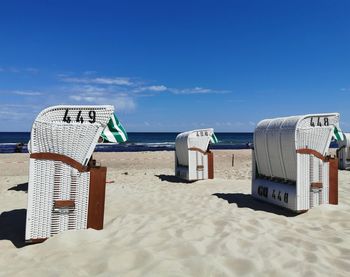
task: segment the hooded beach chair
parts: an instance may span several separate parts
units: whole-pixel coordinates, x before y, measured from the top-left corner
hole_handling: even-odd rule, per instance
[[[214,175],[213,157],[213,153],[208,149],[209,144],[211,140],[216,139],[213,129],[203,129],[190,131],[181,133],[176,137],[175,144],[175,174],[176,176],[189,181],[208,179],[213,179]]]
[[[27,242],[40,242],[53,235],[66,230],[76,230],[89,228],[102,229],[103,224],[106,172],[106,167],[96,167],[92,160],[92,154],[101,134],[113,116],[114,106],[54,106],[46,109],[41,112],[33,123],[29,145],[30,153],[28,199],[28,203],[25,238]]]
[[[344,139],[338,142],[339,146],[339,148],[337,152],[338,156],[339,164],[339,169],[348,170],[350,170],[350,133],[344,133]]]
[[[254,139],[252,189],[252,195],[257,198],[298,212],[307,210],[315,206],[322,204],[338,204],[338,163],[337,159],[331,156],[329,150],[331,140],[335,130],[339,129],[339,114],[335,113],[330,114],[317,114],[270,119],[264,120],[258,123],[254,133]]]

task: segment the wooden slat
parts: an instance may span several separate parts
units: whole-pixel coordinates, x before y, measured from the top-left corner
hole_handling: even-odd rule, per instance
[[[47,240],[47,238],[39,238],[35,239],[30,239],[25,241],[26,244],[34,244],[41,243]]]
[[[337,205],[338,203],[338,159],[336,158],[333,158],[329,159],[329,204],[332,204]]]
[[[328,158],[327,157],[322,155],[322,154],[315,150],[307,148],[302,148],[304,149],[300,149],[296,150],[297,153],[302,154],[309,154],[313,155],[318,158],[322,160],[323,161],[328,161]]]
[[[213,153],[209,151],[208,154],[208,179],[213,179],[214,177],[214,157]]]
[[[321,189],[323,186],[322,182],[312,182],[311,185],[311,189]]]
[[[42,160],[49,160],[60,161],[71,166],[72,167],[76,169],[80,172],[86,172],[88,169],[88,167],[84,166],[75,160],[67,156],[55,153],[41,152],[43,153],[34,153],[30,154],[30,158]]]
[[[55,200],[54,203],[54,208],[74,208],[75,206],[75,202],[72,200]]]
[[[107,167],[97,167],[95,168],[90,168],[90,180],[89,197],[88,212],[87,227],[99,230],[103,229],[104,217],[105,193],[106,181],[106,177]]]
[[[191,147],[193,148],[188,148],[188,150],[193,151],[199,152],[203,154],[203,155],[207,155],[207,152],[202,150],[202,149],[197,148],[195,147]]]

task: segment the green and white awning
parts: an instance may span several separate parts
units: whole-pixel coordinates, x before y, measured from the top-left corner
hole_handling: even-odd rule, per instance
[[[214,132],[210,138],[211,143],[215,144],[218,143],[219,140],[218,139],[215,134]]]
[[[119,121],[117,117],[113,114],[109,122],[106,127],[103,131],[101,135],[101,138],[102,136],[104,142],[117,143],[119,143],[124,142],[128,140],[128,136],[124,128]]]
[[[342,131],[340,129],[339,131],[337,127],[334,127],[334,136],[337,141],[342,141],[346,138],[345,137]]]

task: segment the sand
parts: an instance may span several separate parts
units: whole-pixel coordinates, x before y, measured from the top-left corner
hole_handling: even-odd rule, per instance
[[[250,198],[251,155],[250,150],[215,151],[215,179],[190,183],[184,183],[173,177],[174,152],[110,153],[96,153],[95,158],[108,168],[107,180],[115,182],[107,184],[104,231],[90,230],[70,231],[54,236],[43,243],[23,247],[25,217],[27,200],[28,154],[2,154],[0,158],[0,276],[7,276],[349,276],[350,268],[350,172],[339,171],[339,205],[323,205],[297,216]],[[235,164],[232,168],[232,154],[235,154]]]

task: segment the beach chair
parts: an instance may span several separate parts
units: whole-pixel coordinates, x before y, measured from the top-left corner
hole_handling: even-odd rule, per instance
[[[335,113],[329,114],[317,114],[270,119],[263,120],[257,126],[254,133],[254,140],[252,180],[252,194],[255,198],[275,204],[297,212],[304,211],[321,204],[338,204],[338,162],[336,158],[330,155],[329,146],[336,127],[339,129],[339,114]]]
[[[339,148],[337,152],[337,154],[339,162],[339,169],[348,170],[350,170],[350,133],[344,133],[345,139],[341,141],[339,141]]]
[[[213,135],[213,129],[201,129],[199,130],[195,130],[182,133],[177,136],[175,142],[175,174],[176,176],[189,181],[208,179],[213,179],[214,175],[213,162],[213,154],[208,148],[211,138]]]
[[[66,230],[76,230],[88,228],[103,229],[104,200],[106,177],[106,167],[96,167],[92,159],[92,154],[100,136],[113,114],[114,106],[54,106],[46,109],[41,112],[33,123],[29,145],[30,152],[28,198],[25,238],[27,243],[33,243],[42,241],[49,237]]]

